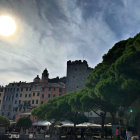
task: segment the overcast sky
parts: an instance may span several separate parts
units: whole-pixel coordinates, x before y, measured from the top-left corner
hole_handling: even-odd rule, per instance
[[[8,82],[19,81],[32,81],[34,77],[38,74],[41,76],[42,71],[46,68],[48,69],[50,78],[58,76],[62,77],[66,75],[66,64],[67,60],[76,60],[83,59],[87,60],[90,67],[93,67],[102,61],[102,56],[118,41],[132,37],[140,31],[140,0],[0,0],[0,15],[8,15],[12,17],[15,21],[17,25],[17,30],[14,36],[10,38],[4,38],[0,37],[0,84],[7,84]]]

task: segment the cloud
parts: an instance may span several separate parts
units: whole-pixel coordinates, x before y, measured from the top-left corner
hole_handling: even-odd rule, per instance
[[[98,63],[102,61],[102,55],[108,51],[108,49],[112,47],[114,43],[118,41],[126,38],[135,34],[139,31],[140,14],[139,10],[140,2],[136,0],[135,3],[131,0],[113,0],[109,1],[97,0],[39,0],[0,0],[0,14],[7,14],[11,16],[16,20],[18,30],[14,37],[8,39],[0,38],[0,66],[1,64],[0,73],[1,83],[5,82],[16,81],[31,81],[37,74],[41,74],[44,69],[47,68],[49,72],[50,77],[62,76],[66,75],[66,61],[70,59],[70,60],[81,59],[86,59],[89,63],[92,68]]]

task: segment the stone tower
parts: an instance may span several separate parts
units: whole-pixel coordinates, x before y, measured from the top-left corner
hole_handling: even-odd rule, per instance
[[[49,74],[47,70],[48,69],[45,69],[42,74],[42,82],[48,82],[48,78]]]
[[[81,60],[78,60],[74,61],[68,61],[67,64],[67,69],[66,84],[66,93],[67,93],[77,90],[84,88],[85,84],[85,83],[87,80],[87,78],[90,73],[93,69],[88,66],[87,61],[84,60],[83,63]]]

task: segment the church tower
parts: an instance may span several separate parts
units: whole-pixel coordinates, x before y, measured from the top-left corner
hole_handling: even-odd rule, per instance
[[[45,69],[42,74],[42,82],[48,82],[48,78],[49,74],[47,70],[48,69]]]

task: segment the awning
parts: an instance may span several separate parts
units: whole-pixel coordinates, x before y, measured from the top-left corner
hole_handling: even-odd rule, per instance
[[[59,122],[63,125],[60,126],[65,127],[74,127],[74,123],[73,123],[70,121],[65,120],[67,121],[63,121]]]
[[[50,122],[46,121],[37,121],[39,122],[35,122],[31,125],[36,126],[50,126],[52,124]]]
[[[89,127],[100,128],[102,126],[99,124],[95,124],[87,122],[84,123],[82,123],[75,126],[78,127]]]

